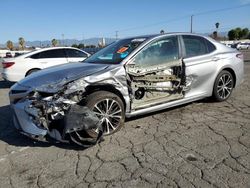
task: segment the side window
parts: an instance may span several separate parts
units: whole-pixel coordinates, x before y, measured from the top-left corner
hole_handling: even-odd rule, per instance
[[[205,39],[201,37],[195,36],[184,35],[183,38],[183,39],[185,46],[186,53],[186,57],[192,57],[207,54],[208,52],[208,51]]]
[[[216,47],[213,45],[215,44],[213,44],[209,41],[205,39],[203,40],[205,40],[207,45],[208,53],[210,53],[216,50]]]
[[[65,58],[66,56],[64,50],[65,49],[57,49],[53,50],[50,50],[42,52],[40,54],[39,58],[42,58],[40,59],[45,58]]]
[[[87,56],[87,54],[81,51],[73,49],[66,49],[67,58],[68,57],[72,58],[70,57],[74,58],[75,57],[78,58],[76,57],[86,58]]]
[[[159,65],[174,61],[178,59],[179,55],[178,48],[178,40],[176,36],[172,36],[174,37],[166,37],[166,38],[155,41],[144,48],[135,58],[135,64],[142,67],[149,66]]]
[[[40,55],[40,53],[37,53],[32,55],[31,54],[30,58],[35,59],[39,59]]]

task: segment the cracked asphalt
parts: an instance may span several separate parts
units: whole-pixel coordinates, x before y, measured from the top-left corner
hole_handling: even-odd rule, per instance
[[[217,103],[207,99],[145,116],[127,120],[124,128],[120,131],[111,136],[105,137],[104,141],[93,147],[84,150],[80,147],[58,144],[51,144],[36,142],[19,134],[13,127],[11,120],[11,114],[7,95],[10,85],[12,85],[0,80],[0,187],[92,187],[144,187],[155,187],[159,188],[174,187],[181,187],[185,188],[192,187],[250,187],[250,62],[246,62],[245,67],[245,82],[234,91],[231,97],[227,102]]]

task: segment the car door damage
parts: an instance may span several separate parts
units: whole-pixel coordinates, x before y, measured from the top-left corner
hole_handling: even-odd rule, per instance
[[[132,110],[135,110],[162,103],[183,98],[185,94],[185,91],[189,90],[192,80],[186,77],[185,70],[185,63],[181,60],[175,60],[177,61],[167,62],[166,64],[155,66],[151,66],[143,68],[132,63],[127,65],[127,69],[129,81],[129,83],[131,90],[132,106]]]

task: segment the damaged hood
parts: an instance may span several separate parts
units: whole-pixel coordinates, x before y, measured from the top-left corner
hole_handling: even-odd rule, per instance
[[[43,85],[55,85],[60,83],[63,84],[77,79],[83,77],[91,75],[105,69],[109,67],[109,65],[101,64],[86,63],[82,63],[78,62],[79,63],[70,63],[53,67],[47,68],[30,75],[19,82],[19,84],[25,87],[34,88],[35,88],[39,87]]]

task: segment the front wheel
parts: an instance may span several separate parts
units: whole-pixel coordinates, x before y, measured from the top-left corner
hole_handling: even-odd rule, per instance
[[[105,135],[109,135],[114,133],[118,131],[123,125],[125,120],[125,116],[124,105],[122,101],[119,96],[118,96],[113,93],[105,91],[98,91],[89,95],[86,100],[86,106],[90,108],[96,115],[100,120],[102,124],[103,128],[103,134]],[[90,135],[95,136],[98,132],[98,130],[92,130],[88,132]]]
[[[230,96],[232,92],[234,85],[234,79],[232,75],[229,71],[223,70],[217,77],[214,84],[213,92],[213,96],[216,101],[221,102],[227,100]]]

